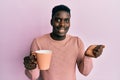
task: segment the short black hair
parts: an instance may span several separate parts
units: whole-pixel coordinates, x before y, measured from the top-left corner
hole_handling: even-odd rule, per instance
[[[55,6],[52,10],[52,19],[56,12],[57,13],[59,11],[65,11],[69,13],[70,15],[70,8],[64,5],[59,5]]]

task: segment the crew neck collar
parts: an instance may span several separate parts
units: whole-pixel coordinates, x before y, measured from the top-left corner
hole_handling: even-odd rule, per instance
[[[67,33],[65,39],[61,40],[56,40],[52,38],[50,34],[49,35],[50,40],[54,41],[55,42],[65,42],[69,39],[68,38],[69,35]]]

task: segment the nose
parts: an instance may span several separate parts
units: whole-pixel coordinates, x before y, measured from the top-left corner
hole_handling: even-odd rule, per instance
[[[61,20],[60,25],[62,27],[66,26],[65,25],[65,24],[64,20]]]

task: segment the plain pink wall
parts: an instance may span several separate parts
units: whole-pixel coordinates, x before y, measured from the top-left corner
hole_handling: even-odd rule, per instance
[[[44,1],[38,0],[1,0],[0,3],[0,54],[1,52],[0,59],[0,80],[30,80],[24,75],[23,57],[29,54],[29,49],[32,41],[34,37],[40,36],[51,31],[51,29],[52,29],[50,24],[51,12],[52,7],[58,4],[64,4],[68,5],[71,9],[72,10],[71,27],[69,33],[73,35],[76,35],[82,38],[85,44],[86,49],[90,44],[105,44],[107,48],[105,48],[102,56],[101,56],[97,59],[93,59],[94,63],[94,67],[92,71],[89,76],[85,77],[82,75],[77,71],[77,80],[120,80],[120,76],[118,75],[120,72],[120,61],[119,63],[120,57],[119,59],[120,54],[118,50],[120,49],[119,47],[120,43],[120,36],[119,38],[120,30],[120,1],[118,0],[42,0]]]

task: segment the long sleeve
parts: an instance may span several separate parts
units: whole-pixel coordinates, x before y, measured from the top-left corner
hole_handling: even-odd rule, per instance
[[[84,49],[84,45],[82,41],[78,38],[78,51],[77,64],[79,70],[81,74],[84,74],[82,75],[87,76],[91,71],[93,67],[92,58],[85,56],[84,53],[85,52]]]
[[[93,67],[92,59],[90,57],[84,56],[83,60],[79,63],[81,64],[78,64],[78,68],[81,73],[86,76],[90,73]]]
[[[30,77],[30,80],[34,80],[38,79],[38,78],[40,74],[40,70],[38,69],[38,65],[35,69],[31,70],[29,70],[25,69],[25,74],[26,74],[29,79]],[[33,40],[30,50],[30,54],[31,53],[39,49],[39,47],[37,43],[36,39]]]
[[[38,68],[37,66],[37,68],[32,70],[27,70],[26,68],[25,73],[28,78],[30,78],[30,80],[37,80],[40,74],[39,70],[40,71]]]

